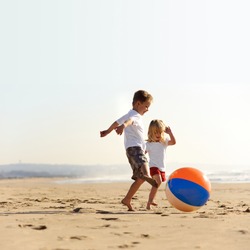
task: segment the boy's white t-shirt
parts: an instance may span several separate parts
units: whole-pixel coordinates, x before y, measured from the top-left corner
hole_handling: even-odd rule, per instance
[[[149,158],[149,167],[157,167],[160,171],[165,172],[166,170],[165,166],[166,158],[166,149],[168,145],[168,138],[166,138],[165,144],[160,142],[146,142],[146,151],[148,152]]]
[[[123,124],[124,122],[130,119],[132,119],[133,123],[129,126],[124,129],[124,141],[125,149],[129,148],[130,147],[138,146],[145,150],[144,132],[144,128],[142,120],[142,116],[136,111],[134,110],[130,110],[129,112],[120,118],[116,121],[119,125]]]

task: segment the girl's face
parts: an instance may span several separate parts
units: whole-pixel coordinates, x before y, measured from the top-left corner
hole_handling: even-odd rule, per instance
[[[154,139],[153,137],[154,141],[159,142],[161,141],[163,131],[162,133],[161,131],[157,129],[158,130],[154,130],[153,135]]]

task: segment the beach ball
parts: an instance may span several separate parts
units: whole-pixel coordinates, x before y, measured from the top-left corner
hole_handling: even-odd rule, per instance
[[[166,190],[165,188],[167,198],[171,205],[177,209],[181,211],[188,212],[194,211],[202,207],[206,203],[209,198],[211,190],[211,185],[209,180],[204,173],[199,170],[195,168],[187,167],[183,167],[185,168],[180,168],[174,171],[169,177],[166,184]]]

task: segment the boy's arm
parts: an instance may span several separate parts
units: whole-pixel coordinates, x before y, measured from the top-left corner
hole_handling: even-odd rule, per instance
[[[107,135],[119,126],[119,125],[116,121],[112,124],[111,125],[107,130],[100,131],[100,135],[101,137],[105,137]]]
[[[132,119],[129,119],[122,124],[116,128],[116,133],[119,135],[121,135],[126,127],[130,126],[130,124],[131,126],[133,122]]]
[[[116,132],[119,136],[120,135],[123,133],[124,128],[126,128],[126,127],[131,125],[134,122],[130,119],[129,119],[122,124],[120,126],[119,123],[116,121],[112,124],[111,125],[107,130],[101,131],[100,132],[100,136],[103,137],[104,137],[114,130],[116,130]]]
[[[166,127],[165,129],[165,133],[167,133],[169,135],[170,139],[168,142],[168,145],[175,145],[176,144],[176,140],[170,128],[171,127]]]

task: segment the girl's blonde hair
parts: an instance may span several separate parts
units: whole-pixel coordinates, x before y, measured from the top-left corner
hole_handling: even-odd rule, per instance
[[[148,140],[146,141],[151,142],[155,142],[154,137],[155,139],[154,135],[155,131],[161,133],[161,135],[160,142],[165,143],[165,136],[164,132],[166,127],[162,120],[161,120],[156,119],[151,121],[148,129]]]

